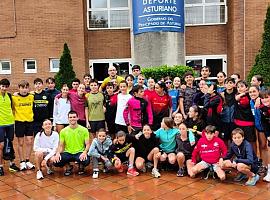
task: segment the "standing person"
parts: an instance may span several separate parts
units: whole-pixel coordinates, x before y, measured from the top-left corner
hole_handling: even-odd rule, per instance
[[[61,92],[55,88],[55,79],[51,77],[50,77],[46,79],[47,89],[46,87],[45,91],[48,95],[52,102],[52,104],[56,96],[57,95]],[[50,110],[49,111],[50,115],[50,119],[53,120],[53,106],[54,105],[50,106]]]
[[[138,83],[138,79],[140,74],[141,74],[141,67],[138,65],[133,65],[132,70],[132,74],[134,77],[134,86]],[[143,83],[146,87],[147,83],[147,80],[145,79],[144,78]]]
[[[180,90],[181,88],[181,81],[180,77],[175,77],[173,80],[173,85],[174,89]]]
[[[172,99],[172,117],[174,117],[177,112],[178,114],[179,108],[179,97],[180,93],[179,89],[174,89],[172,83],[173,83],[170,77],[165,77],[165,83],[168,90],[168,93],[169,95]]]
[[[232,77],[235,81],[235,84],[237,84],[237,82],[241,80],[240,74],[236,73],[234,73],[231,75],[231,79]]]
[[[0,152],[0,176],[4,176],[3,161],[3,157],[4,139],[7,138],[12,142],[14,138],[14,123],[15,123],[13,114],[12,109],[12,98],[11,94],[7,92],[8,89],[10,85],[10,83],[8,79],[1,79],[0,82],[0,97],[1,95],[0,102]],[[19,170],[19,169],[15,164],[13,159],[11,157],[9,171],[14,172],[20,171]]]
[[[122,80],[123,82],[124,78],[122,77],[117,75],[117,71],[115,67],[114,66],[110,66],[108,69],[108,74],[109,76],[103,80],[103,81],[100,87],[99,86],[99,91],[102,92],[105,88],[108,82],[109,82],[113,79],[117,79],[116,80],[118,86]]]
[[[145,91],[147,88],[147,86],[145,84],[145,80],[146,80],[144,76],[141,74],[139,74],[137,78],[137,83],[134,84],[134,86],[138,86],[136,85],[142,86]]]
[[[254,85],[258,86],[260,91],[266,90],[265,86],[264,85],[263,77],[260,75],[254,75],[251,80],[251,85]]]
[[[34,117],[33,109],[34,103],[34,97],[33,95],[29,93],[29,84],[27,81],[23,80],[18,85],[19,91],[17,95],[16,96],[12,96],[12,104],[15,121],[15,134],[18,140],[18,153],[20,161],[20,170],[33,169],[36,167],[30,162],[30,157],[33,143],[34,135],[33,125]],[[25,155],[24,157],[23,152],[24,142],[25,144]]]
[[[104,102],[104,97],[102,93],[98,91],[98,81],[94,79],[93,78],[90,82],[90,93],[86,95],[85,111],[86,121],[87,128],[90,129],[90,133],[91,131],[93,137],[95,137],[95,135],[98,130],[102,128],[105,128],[105,121],[104,106],[103,108]]]
[[[131,94],[134,83],[133,84],[134,80],[134,76],[131,74],[127,75],[125,78],[126,83],[127,81],[128,87],[128,93],[132,95],[133,94]]]
[[[199,89],[193,97],[193,98],[192,102],[193,101],[192,105],[196,105],[200,107],[201,108],[203,108],[205,96],[207,94],[208,88],[207,84],[206,84],[205,80],[200,80],[199,84],[198,82]]]
[[[49,95],[43,89],[43,82],[40,78],[36,78],[34,81],[34,85],[35,89],[34,94],[34,105],[33,109],[34,115],[34,125],[33,123],[34,135],[36,135],[42,128],[42,124],[45,119],[50,119],[50,113],[51,109],[53,106],[53,101]]]
[[[80,80],[77,78],[76,78],[72,80],[72,90],[71,88],[69,92],[72,93],[77,93],[77,90],[80,84]]]
[[[155,80],[153,78],[149,78],[147,84],[148,87],[147,88],[144,92],[144,95],[147,100],[151,99],[151,97],[155,92]]]
[[[133,92],[134,96],[128,100],[128,101],[124,110],[123,114],[125,122],[128,128],[128,132],[133,134],[134,135],[141,131],[142,131],[143,126],[144,124],[148,124],[152,125],[153,123],[153,117],[152,112],[151,105],[148,101],[143,98],[144,94],[144,90],[142,86],[137,85],[133,87]]]
[[[62,88],[61,89],[61,97],[57,98],[54,99],[54,104],[53,121],[53,125],[58,133],[65,127],[68,126],[68,113],[71,109],[71,105],[70,100],[68,96],[69,89],[67,85],[68,84],[63,84]]]
[[[184,75],[184,79],[186,83],[186,85],[185,89],[182,89],[180,95],[180,104],[179,102],[180,111],[185,119],[187,118],[187,114],[189,110],[190,109],[188,108],[192,106],[193,96],[195,95],[196,91],[196,87],[193,86],[194,78],[192,72],[186,72]]]
[[[87,74],[84,74],[83,78],[83,82],[85,86],[85,90],[87,94],[88,93],[91,91],[90,86],[90,82],[92,78],[92,77],[89,73],[85,73]]]
[[[53,163],[53,157],[55,154],[57,150],[59,140],[59,136],[57,132],[53,131],[52,130],[52,124],[50,120],[46,118],[43,122],[42,129],[35,137],[34,142],[33,149],[35,153],[35,160],[37,171],[36,178],[39,180],[44,178],[43,174],[41,170],[41,166],[43,166],[47,168],[47,173],[48,175],[53,173],[51,167]]]
[[[117,106],[115,122],[116,126],[116,131],[124,131],[126,134],[128,131],[127,125],[124,119],[124,115],[123,113],[127,103],[129,99],[133,98],[132,97],[131,95],[127,93],[127,83],[126,81],[122,81],[119,86],[120,90],[120,92],[117,96]]]
[[[222,72],[218,72],[217,77],[217,92],[219,93],[224,92],[226,88],[225,87],[225,82],[226,76],[225,72],[221,71]]]
[[[84,169],[90,162],[90,160],[87,154],[89,150],[90,146],[89,135],[88,129],[78,124],[78,114],[74,111],[70,111],[68,114],[69,124],[70,125],[61,130],[60,135],[60,140],[57,152],[54,158],[54,166],[59,167],[63,167],[67,165],[64,175],[67,176],[71,175],[72,173],[73,166],[68,163],[77,161],[79,165],[79,169],[78,174],[80,175],[85,173]]]
[[[208,66],[203,66],[200,71],[201,77],[196,78],[196,86],[198,86],[198,82],[199,84],[200,80],[204,80],[206,83],[207,84],[209,85],[211,81],[209,80],[211,73],[211,68]]]
[[[171,98],[168,94],[168,92],[166,86],[164,82],[158,81],[155,85],[155,91],[149,100],[151,103],[153,115],[153,128],[152,126],[153,131],[155,131],[160,128],[160,125],[164,117],[168,117],[172,115],[172,102]]]

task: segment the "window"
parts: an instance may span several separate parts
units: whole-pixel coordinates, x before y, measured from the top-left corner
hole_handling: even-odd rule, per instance
[[[221,71],[227,73],[227,56],[225,55],[205,55],[201,56],[186,56],[186,66],[189,66],[194,68],[195,72],[195,76],[198,77],[200,76],[200,71],[203,66],[209,66],[211,69],[211,77],[216,77],[217,73]]]
[[[186,0],[185,3],[185,21],[186,25],[201,25],[220,24],[225,24],[227,21],[227,13],[226,0]]]
[[[128,28],[130,27],[129,6],[129,0],[87,0],[87,9],[88,29],[104,29],[109,28],[113,29],[113,28],[117,29],[122,28]]]
[[[50,61],[50,72],[58,72],[59,70],[60,64],[60,60],[58,59],[52,58],[48,61]]]
[[[130,73],[131,71],[130,69],[131,59],[102,59],[100,60],[90,60],[89,64],[90,66],[90,73],[92,76],[94,78],[101,82],[107,77],[108,77],[108,67],[111,66],[115,66],[117,70],[117,74],[123,77],[124,77]]]
[[[9,60],[0,60],[0,74],[11,74],[11,64]]]
[[[37,73],[37,71],[36,60],[32,59],[25,59],[24,62],[25,73]]]

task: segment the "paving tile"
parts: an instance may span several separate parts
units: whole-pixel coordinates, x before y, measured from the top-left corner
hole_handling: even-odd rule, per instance
[[[118,190],[122,188],[127,187],[118,183],[111,183],[109,184],[108,184],[101,189],[103,189],[107,191],[113,191]]]
[[[226,198],[231,199],[243,200],[250,199],[253,197],[254,197],[254,195],[245,193],[243,192],[237,191],[233,191],[231,192],[226,194]]]
[[[1,186],[0,187],[0,192],[4,192],[5,191],[13,189],[12,188],[12,187],[6,184]]]
[[[29,192],[27,191],[37,190],[41,188],[36,185],[30,184],[31,185],[21,186],[23,187],[18,187],[17,190],[22,193]]]
[[[31,198],[29,197],[28,197],[22,194],[17,194],[3,198],[0,199],[5,200],[11,200],[9,199],[16,200],[27,200]]]
[[[12,196],[19,194],[21,194],[19,192],[13,189],[9,190],[8,190],[0,192],[0,199],[7,198],[7,197],[12,198]]]

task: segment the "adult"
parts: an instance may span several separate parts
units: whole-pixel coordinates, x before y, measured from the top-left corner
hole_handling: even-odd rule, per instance
[[[60,140],[57,152],[54,159],[54,166],[59,167],[63,167],[67,165],[64,175],[67,176],[71,175],[72,173],[73,166],[68,163],[72,162],[78,162],[79,166],[78,174],[84,174],[84,170],[85,166],[89,165],[90,161],[90,159],[87,154],[88,151],[90,147],[89,134],[88,129],[78,124],[78,114],[74,111],[70,111],[68,114],[69,124],[66,128],[62,129],[60,133]]]
[[[110,66],[108,69],[108,74],[109,76],[103,80],[103,81],[100,87],[99,86],[99,91],[102,92],[105,88],[108,82],[110,82],[114,79],[116,79],[117,84],[119,85],[122,80],[123,82],[124,78],[122,77],[117,75],[117,70],[114,66]]]

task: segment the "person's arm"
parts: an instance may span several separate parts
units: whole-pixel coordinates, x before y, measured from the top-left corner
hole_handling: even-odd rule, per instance
[[[147,108],[148,121],[149,125],[152,125],[153,123],[153,115],[151,103],[147,100],[146,99],[147,103],[147,107],[146,110]]]
[[[181,97],[179,101],[181,101],[179,103],[180,111],[184,118],[185,120],[187,117],[186,113],[185,115],[184,106],[184,98]]]
[[[241,97],[245,95],[247,93],[239,93],[241,94],[237,94],[235,97],[235,100],[238,101],[242,98]]]
[[[64,150],[64,141],[62,141],[60,140],[56,153],[54,160],[54,162],[60,162],[61,158],[60,152],[61,154]]]
[[[58,100],[59,102],[58,98],[56,98],[54,99],[53,114],[53,126],[56,126],[56,122],[58,110],[58,102],[59,104]]]
[[[97,142],[93,141],[89,149],[88,154],[88,155],[93,157],[100,158],[101,154],[97,152],[99,151],[96,150],[96,143]]]
[[[235,160],[237,164],[238,163],[243,163],[247,165],[252,165],[254,163],[253,154],[253,149],[250,143],[247,143],[249,144],[245,146],[246,152],[246,158],[242,158],[242,159],[240,158]]]
[[[36,152],[47,152],[48,150],[48,148],[44,148],[40,147],[40,141],[39,143],[40,139],[40,133],[38,133],[35,137],[33,147],[33,151]]]
[[[191,146],[193,146],[195,144],[196,140],[194,134],[191,130],[188,130],[188,136]]]
[[[197,159],[197,155],[199,152],[199,146],[200,140],[197,145],[195,147],[192,153],[192,158],[191,159],[194,164],[196,164],[197,160],[195,159]]]
[[[87,129],[85,132],[85,149],[84,150],[79,157],[80,160],[83,161],[87,159],[87,154],[89,150],[90,146],[90,144],[89,133]]]
[[[44,159],[46,162],[52,157],[54,156],[57,150],[59,141],[59,137],[58,133],[54,132],[55,133],[53,137],[54,137],[54,140],[53,147],[50,151],[49,154],[46,155]]]
[[[232,142],[227,153],[224,157],[223,160],[230,160],[233,156],[234,155],[233,148],[233,144]]]

